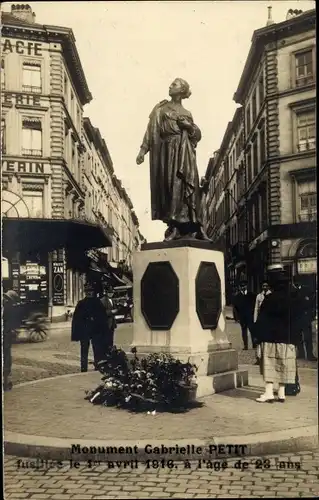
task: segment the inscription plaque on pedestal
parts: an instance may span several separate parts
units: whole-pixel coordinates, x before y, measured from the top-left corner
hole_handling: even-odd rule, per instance
[[[217,327],[222,308],[221,287],[221,282],[215,263],[211,262],[201,262],[197,273],[195,285],[196,293],[196,311],[202,327],[204,329],[216,329]]]
[[[169,261],[163,261],[161,262],[154,262],[149,264],[141,280],[141,311],[148,325],[151,330],[170,330],[179,311],[179,280]]]

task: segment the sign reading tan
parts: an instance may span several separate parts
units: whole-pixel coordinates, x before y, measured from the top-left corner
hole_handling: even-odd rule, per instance
[[[10,161],[4,160],[2,163],[2,172],[12,173],[27,174],[50,174],[51,170],[50,165],[42,162],[15,161]]]

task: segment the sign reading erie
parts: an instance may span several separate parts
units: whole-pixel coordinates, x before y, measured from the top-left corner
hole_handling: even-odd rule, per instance
[[[5,105],[9,105],[16,104],[14,105],[35,106],[41,106],[41,102],[40,97],[39,95],[28,95],[26,94],[2,92],[2,104]]]

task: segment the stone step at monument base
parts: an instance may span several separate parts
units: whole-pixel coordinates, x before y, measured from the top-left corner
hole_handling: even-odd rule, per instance
[[[137,351],[137,358],[143,358],[152,353],[163,353],[170,354],[183,362],[189,361],[191,364],[195,364],[198,368],[197,376],[205,375],[212,375],[221,373],[234,371],[238,369],[238,352],[233,348],[211,350],[207,352],[192,352],[189,346],[180,348],[175,346],[132,346],[131,347],[135,347]],[[134,356],[131,352],[126,352],[130,360]]]
[[[248,385],[248,371],[238,369],[238,352],[234,349],[225,349],[208,352],[194,353],[190,352],[187,348],[179,349],[173,346],[156,346],[136,346],[138,358],[143,358],[152,353],[168,353],[184,362],[189,362],[198,366],[197,379],[198,387],[196,393],[196,398],[202,397],[241,387]],[[128,358],[132,359],[133,353],[127,353]]]
[[[239,370],[239,369],[211,375],[202,375],[197,378],[198,387],[196,394],[196,398],[199,398],[217,393],[220,393],[225,391],[242,387],[248,385],[248,370]]]

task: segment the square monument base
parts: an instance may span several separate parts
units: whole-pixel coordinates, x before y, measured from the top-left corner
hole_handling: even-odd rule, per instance
[[[197,396],[200,397],[249,384],[248,383],[248,372],[238,370],[238,353],[232,348],[227,335],[224,315],[225,297],[224,259],[222,252],[214,250],[211,243],[194,240],[181,240],[176,242],[166,243],[154,243],[144,246],[143,250],[135,253],[133,263],[134,285],[134,322],[132,347],[136,347],[138,357],[156,352],[169,353],[184,362],[189,361],[198,367],[197,378],[198,385]]]

